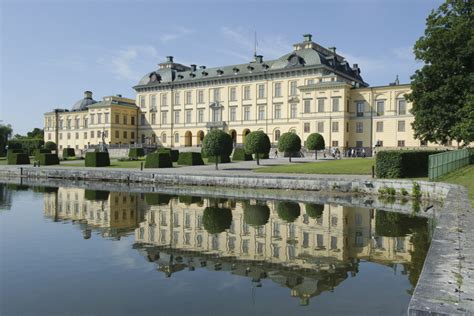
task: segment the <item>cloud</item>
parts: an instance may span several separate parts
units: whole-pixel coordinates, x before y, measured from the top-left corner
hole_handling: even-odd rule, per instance
[[[170,41],[178,39],[186,36],[191,34],[195,32],[194,30],[183,27],[175,27],[172,32],[168,32],[160,36],[160,38],[161,42],[166,43]]]

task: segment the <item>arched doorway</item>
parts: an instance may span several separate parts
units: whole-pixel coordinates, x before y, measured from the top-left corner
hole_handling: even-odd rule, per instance
[[[202,146],[202,142],[204,138],[204,132],[201,130],[197,132],[196,137],[196,142],[197,146]]]
[[[185,147],[191,147],[192,145],[192,135],[191,131],[186,131],[185,134]]]
[[[229,131],[230,136],[231,136],[234,147],[235,147],[235,146],[237,142],[237,132],[233,129]]]
[[[280,137],[280,131],[279,129],[275,129],[274,132],[274,142],[278,142],[278,141]]]
[[[246,137],[250,132],[250,130],[248,129],[244,129],[242,135],[242,143],[245,144],[245,141]]]

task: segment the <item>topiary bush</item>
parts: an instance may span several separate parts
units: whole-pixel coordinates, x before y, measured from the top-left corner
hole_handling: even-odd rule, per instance
[[[310,217],[314,219],[319,218],[323,215],[324,209],[324,205],[320,204],[308,203],[305,205],[306,214]]]
[[[248,153],[242,148],[235,148],[232,156],[232,160],[235,161],[249,161],[253,160],[252,156],[253,155]]]
[[[169,148],[161,148],[156,151],[158,153],[168,153],[170,156],[172,162],[177,162],[179,159],[179,154],[180,156],[179,150],[177,150]]]
[[[221,233],[230,228],[232,221],[232,213],[229,208],[205,207],[203,214],[203,225],[206,230],[209,234],[217,234]]]
[[[440,153],[442,151],[426,151],[404,150],[392,150],[388,151],[381,151],[377,153],[375,169],[377,178],[400,178],[423,177],[428,177],[428,160],[429,155]]]
[[[75,152],[74,148],[64,148],[63,151],[63,157],[64,159],[68,158],[75,157]]]
[[[43,149],[45,148],[41,149],[38,149],[34,150],[33,155],[34,155],[34,159],[37,161],[39,161],[39,155],[43,153],[51,153],[51,150],[47,149]]]
[[[255,131],[248,134],[245,139],[245,151],[249,153],[255,154],[257,162],[258,166],[260,161],[260,156],[266,154],[268,155],[271,148],[271,143],[269,138],[267,134],[262,131]]]
[[[180,165],[204,165],[204,163],[200,153],[194,152],[183,152],[179,154],[178,163]]]
[[[44,144],[44,149],[52,151],[57,150],[57,146],[56,143],[52,142],[53,141],[49,141]]]
[[[322,135],[318,133],[313,133],[308,136],[308,137],[306,141],[306,148],[309,150],[314,150],[315,152],[315,159],[317,159],[317,151],[325,149],[325,143],[324,139]]]
[[[172,167],[172,163],[171,158],[169,152],[163,152],[159,153],[155,152],[156,153],[151,153],[146,156],[144,168],[170,168]]]
[[[30,164],[30,162],[28,154],[24,153],[9,153],[7,156],[7,164],[10,165],[15,165]]]
[[[222,162],[229,160],[229,156],[231,155],[233,148],[233,143],[232,139],[230,135],[221,130],[212,130],[203,138],[203,149],[209,158],[213,157],[211,161],[215,162],[217,171],[218,167],[218,163],[220,159]],[[222,158],[216,158],[220,156]]]
[[[85,162],[85,166],[88,167],[103,167],[110,166],[110,161],[109,154],[106,152],[88,152],[86,153]]]
[[[282,134],[278,142],[278,150],[285,153],[285,157],[287,153],[288,154],[289,160],[289,162],[291,162],[291,158],[293,154],[298,153],[301,149],[301,140],[299,136],[295,133],[289,132]]]
[[[231,161],[230,157],[225,155],[221,156],[218,156],[217,161],[219,163],[230,163]],[[208,163],[216,163],[216,157],[214,156],[209,156],[208,159]]]
[[[129,150],[128,157],[131,158],[137,158],[145,156],[144,149],[142,148],[130,148]]]
[[[266,204],[262,203],[258,203],[254,205],[250,204],[247,200],[244,205],[244,220],[248,225],[255,226],[260,226],[264,225],[268,222],[270,215],[270,209]]]
[[[47,153],[39,153],[36,159],[39,163],[41,165],[58,165],[60,162],[57,154]]]
[[[277,213],[280,219],[281,219],[289,223],[294,222],[300,215],[300,207],[298,203],[293,202],[289,202],[283,201],[285,202],[278,202],[277,207]]]

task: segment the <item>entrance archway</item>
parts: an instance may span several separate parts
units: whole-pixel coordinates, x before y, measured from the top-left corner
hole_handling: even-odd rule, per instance
[[[191,147],[192,145],[192,135],[191,131],[186,131],[185,134],[185,147]]]
[[[250,130],[248,129],[244,129],[242,135],[242,143],[245,144],[245,141],[246,137],[250,132]]]
[[[235,147],[235,146],[237,142],[237,132],[233,129],[229,131],[230,136],[231,136],[234,147]]]
[[[204,138],[204,132],[201,130],[199,130],[196,135],[196,142],[197,146],[202,146],[202,142]]]

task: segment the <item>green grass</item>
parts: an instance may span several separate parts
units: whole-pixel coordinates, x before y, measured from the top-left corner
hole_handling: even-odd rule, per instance
[[[467,189],[469,198],[473,207],[474,207],[474,165],[470,165],[452,172],[448,174],[443,176],[436,181],[440,182],[444,182],[456,184],[464,186]]]
[[[371,158],[356,158],[354,159],[333,160],[317,162],[292,163],[287,165],[280,165],[260,168],[255,170],[256,172],[271,173],[291,173],[314,174],[354,174],[367,175],[371,174],[371,167],[375,164],[375,160]],[[297,159],[293,160],[297,162]]]

